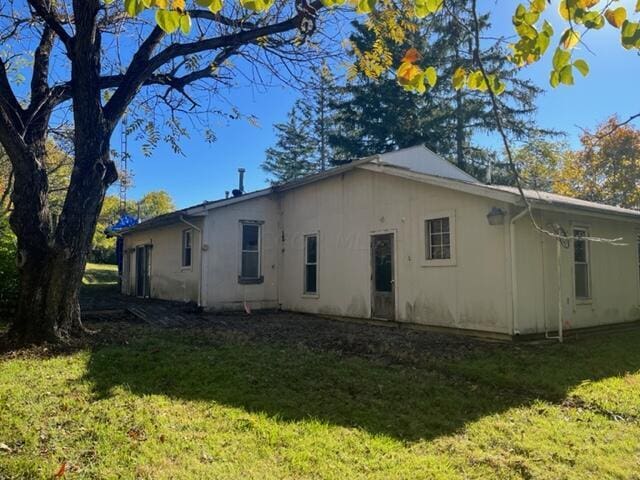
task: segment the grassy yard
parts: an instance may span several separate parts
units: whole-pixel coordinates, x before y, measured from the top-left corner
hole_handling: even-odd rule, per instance
[[[83,280],[83,284],[88,285],[116,285],[118,281],[118,274],[117,265],[88,263],[86,266],[85,273]]]
[[[0,357],[0,478],[51,478],[64,462],[67,478],[89,479],[320,478],[436,478],[534,478],[539,479],[640,478],[640,331],[583,338],[563,345],[498,345],[476,348],[463,356],[396,355],[388,350],[380,355],[345,353],[344,349],[316,348],[298,340],[262,341],[259,336],[211,326],[184,330],[157,329],[132,323],[110,323],[86,346],[63,352],[37,350]]]

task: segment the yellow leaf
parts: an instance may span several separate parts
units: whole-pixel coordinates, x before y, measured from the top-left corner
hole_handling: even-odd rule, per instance
[[[606,19],[610,24],[616,28],[620,28],[626,19],[627,15],[626,9],[623,7],[619,7],[614,10],[610,9],[606,10],[604,15]]]
[[[223,5],[223,0],[212,0],[208,8],[213,13],[217,13],[222,9]]]
[[[457,90],[461,89],[464,85],[466,78],[466,74],[465,70],[461,67],[458,67],[454,73],[452,77],[452,83],[455,90]]]
[[[172,0],[172,6],[174,10],[184,11],[186,8],[185,0]]]
[[[156,7],[162,9],[167,9],[168,7],[168,0],[152,0],[151,2],[151,6],[154,7]]]
[[[398,69],[396,73],[399,84],[404,86],[410,84],[415,78],[417,76],[421,75],[422,72],[420,68],[408,62],[403,62]]]
[[[569,28],[562,34],[561,40],[563,48],[568,50],[571,49],[577,45],[580,39],[580,34],[577,32]]]
[[[559,4],[558,9],[560,15],[563,19],[568,21],[571,17],[571,13],[569,9],[565,0],[561,0]]]
[[[401,62],[415,63],[416,61],[420,60],[421,56],[417,49],[413,48],[410,48],[405,54]]]
[[[586,9],[590,8],[596,5],[601,0],[577,0],[577,5],[579,8]]]

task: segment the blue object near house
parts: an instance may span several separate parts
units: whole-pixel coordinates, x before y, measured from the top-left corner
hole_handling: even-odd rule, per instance
[[[131,227],[139,223],[139,218],[131,216],[127,214],[123,214],[117,222],[107,228],[104,232],[109,236],[117,236],[116,245],[116,254],[118,270],[118,274],[120,279],[123,271],[123,238],[117,234],[123,230]]]

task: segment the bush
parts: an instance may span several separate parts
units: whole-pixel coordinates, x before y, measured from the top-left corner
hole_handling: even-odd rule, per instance
[[[18,291],[18,274],[15,261],[16,255],[16,248],[15,237],[9,226],[7,217],[3,215],[0,219],[0,317],[5,318],[14,312]]]

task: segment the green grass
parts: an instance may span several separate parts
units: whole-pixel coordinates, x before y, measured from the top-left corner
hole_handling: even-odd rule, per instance
[[[87,263],[83,280],[83,284],[88,285],[116,285],[118,282],[118,274],[117,265],[103,264]]]
[[[71,353],[44,356],[23,354],[0,359],[0,439],[11,451],[0,450],[0,478],[51,478],[62,462],[67,462],[67,478],[147,478],[151,479],[252,478],[372,478],[377,479],[524,478],[549,479],[572,478],[640,478],[640,331],[591,337],[563,345],[502,347],[483,350],[470,358],[456,361],[423,360],[405,364],[340,355],[293,345],[276,345],[204,330],[174,331],[117,323],[107,333],[115,338]]]

